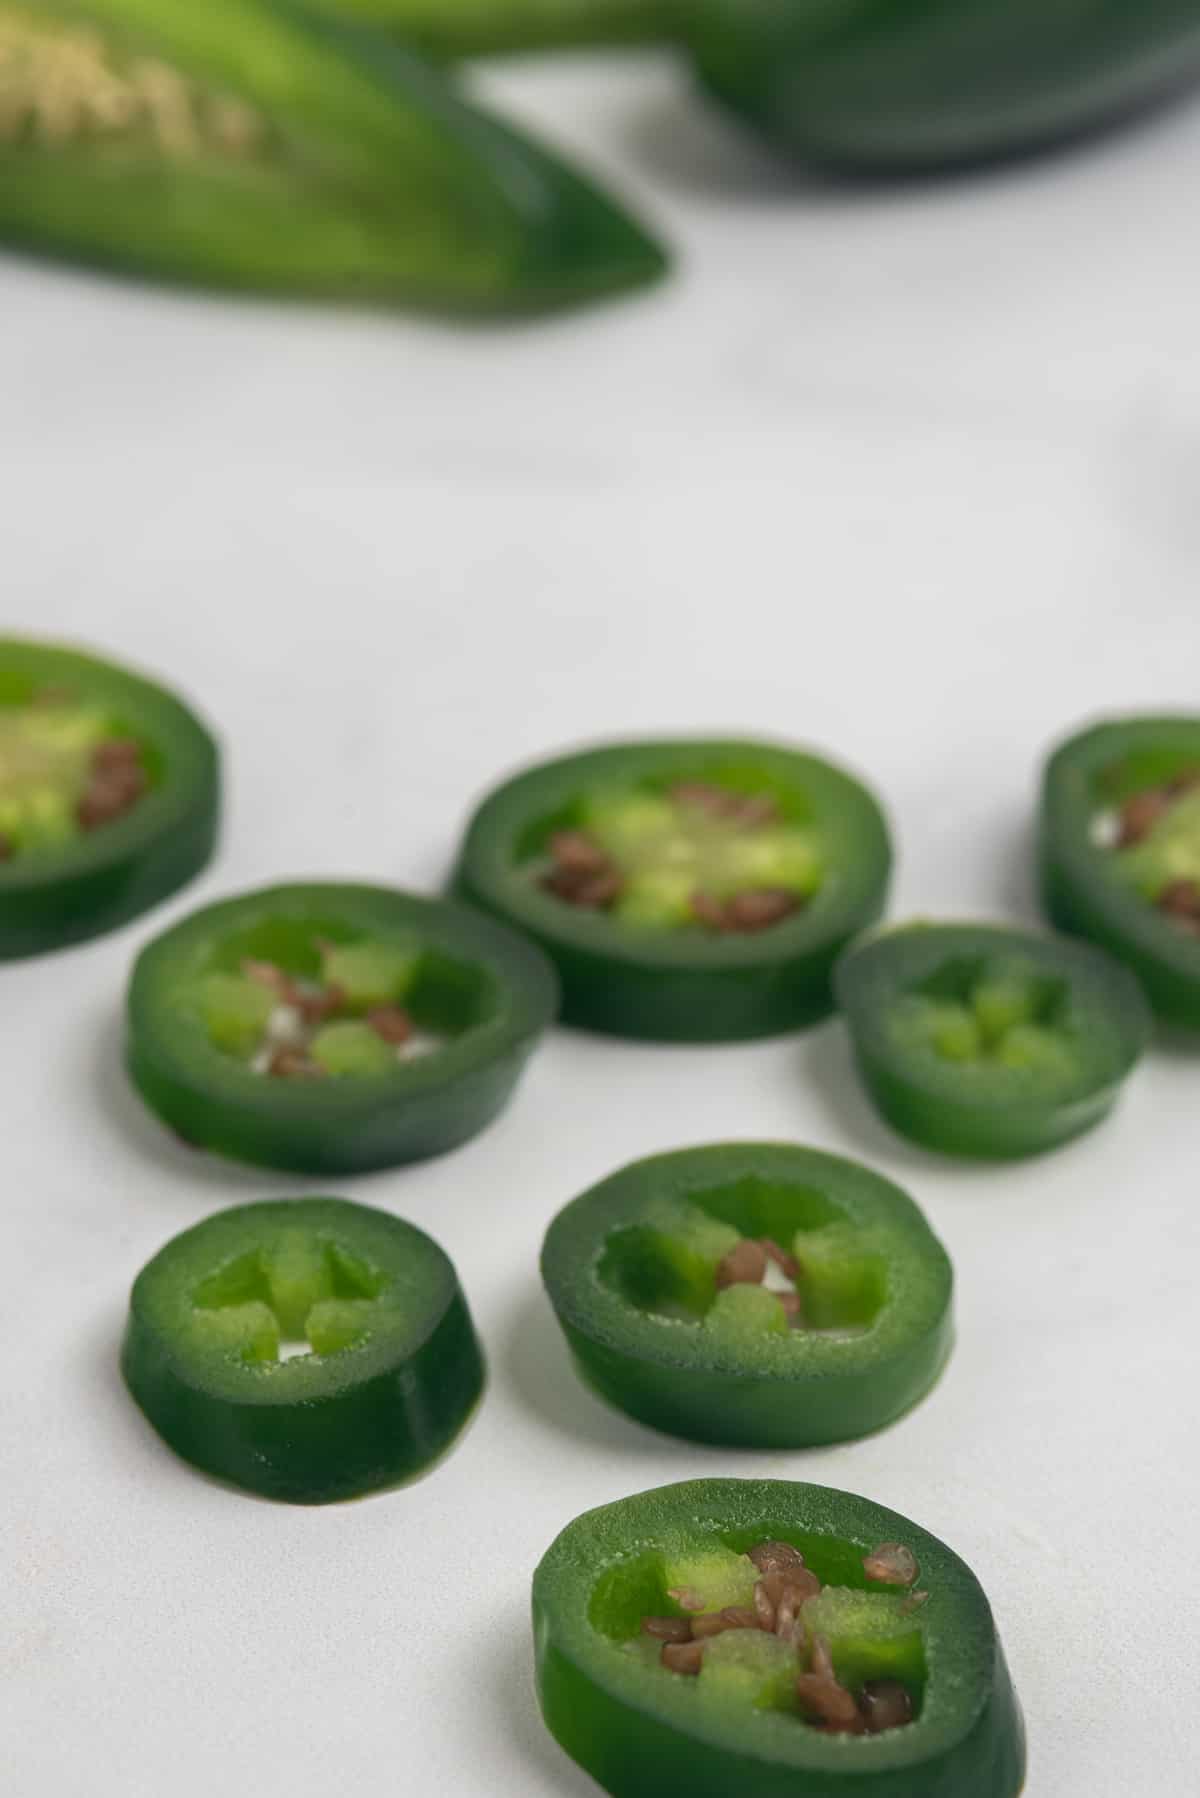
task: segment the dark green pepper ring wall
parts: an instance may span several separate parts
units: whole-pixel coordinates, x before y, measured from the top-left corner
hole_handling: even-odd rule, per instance
[[[751,1039],[799,1028],[829,1014],[831,968],[844,945],[883,911],[891,863],[890,837],[879,804],[858,781],[823,759],[800,751],[756,742],[683,740],[619,744],[586,750],[534,766],[497,787],[481,803],[468,824],[453,880],[456,893],[530,936],[555,963],[562,981],[564,1022],[622,1036],[667,1041],[711,1041]],[[598,914],[581,912],[538,888],[527,873],[527,863],[554,830],[570,827],[584,792],[623,783],[665,786],[674,781],[708,781],[774,797],[786,818],[812,825],[827,852],[830,875],[799,913],[754,935],[708,937],[698,931],[639,931]]]
[[[1139,978],[1156,1012],[1168,1022],[1188,1030],[1200,1030],[1200,940],[1185,935],[1120,877],[1112,850],[1095,842],[1092,827],[1097,814],[1142,786],[1200,765],[1200,717],[1178,716],[1108,719],[1078,733],[1055,748],[1045,768],[1041,794],[1038,852],[1040,882],[1046,913],[1059,928],[1091,940],[1121,960]]]
[[[302,1504],[350,1498],[413,1476],[439,1456],[462,1429],[483,1388],[483,1361],[455,1269],[438,1244],[414,1226],[375,1209],[329,1197],[232,1206],[173,1238],[144,1268],[133,1285],[121,1362],[127,1386],[154,1428],[181,1458],[260,1495]],[[322,1346],[290,1358],[278,1359],[278,1336],[299,1337],[308,1330]]]
[[[782,149],[814,162],[862,172],[920,172],[1033,151],[1121,119],[1195,82],[1200,73],[1200,9],[1193,0],[1145,0],[1138,6],[1086,0],[1067,6],[1027,0],[885,0],[867,6],[856,0],[696,0],[687,29],[702,77],[710,91]]]
[[[13,958],[47,951],[107,932],[152,907],[194,877],[208,862],[216,839],[219,804],[219,771],[216,744],[194,714],[173,694],[128,670],[76,650],[50,644],[0,638],[0,704],[24,704],[43,688],[59,686],[80,702],[101,704],[142,747],[150,781],[149,790],[127,814],[46,854],[0,862],[0,958]]]
[[[532,1588],[537,1691],[547,1726],[563,1748],[614,1798],[660,1798],[665,1791],[687,1792],[689,1798],[831,1798],[843,1791],[857,1798],[1015,1798],[1024,1780],[1025,1754],[1021,1715],[987,1599],[969,1567],[944,1544],[903,1517],[861,1497],[819,1486],[772,1480],[708,1479],[663,1487],[587,1512],[564,1529],[537,1568]],[[828,1736],[783,1713],[703,1706],[698,1682],[646,1664],[623,1647],[638,1631],[640,1616],[664,1609],[663,1560],[701,1549],[715,1539],[739,1554],[763,1539],[791,1542],[823,1581],[865,1588],[861,1557],[882,1541],[899,1541],[914,1550],[929,1599],[919,1612],[928,1674],[920,1714],[909,1726],[875,1736]]]
[[[1112,959],[1086,944],[996,925],[916,923],[881,930],[848,952],[836,969],[835,985],[863,1081],[881,1113],[897,1131],[924,1145],[949,1154],[1000,1159],[1030,1155],[1053,1148],[1099,1123],[1115,1103],[1121,1084],[1141,1055],[1149,1030],[1149,1014],[1136,980]],[[1009,1066],[992,1061],[945,1059],[929,1046],[895,1029],[904,1006],[926,1001],[959,1003],[976,980],[1009,968],[1019,968],[1046,993],[1046,1023],[1057,1052],[1043,1061]]]
[[[859,1437],[892,1421],[916,1403],[937,1379],[952,1344],[952,1270],[947,1254],[915,1204],[899,1187],[856,1162],[786,1143],[731,1143],[658,1155],[627,1166],[567,1205],[551,1223],[542,1252],[542,1276],[579,1372],[602,1397],[645,1424],[693,1440],[745,1447],[795,1448]],[[749,1341],[720,1341],[696,1321],[679,1320],[631,1298],[653,1275],[646,1209],[662,1202],[692,1206],[747,1237],[769,1237],[790,1248],[795,1232],[850,1228],[862,1234],[848,1254],[870,1264],[866,1274],[880,1286],[859,1326],[851,1330],[805,1330]],[[834,1255],[833,1277],[848,1258],[844,1244]]]
[[[150,942],[136,959],[127,999],[127,1063],[132,1080],[151,1109],[190,1144],[261,1165],[311,1173],[364,1171],[432,1156],[454,1147],[483,1129],[507,1103],[539,1036],[554,1016],[558,993],[553,970],[535,948],[502,927],[456,904],[379,887],[316,883],[267,888],[204,907]],[[419,945],[423,957],[411,1008],[452,1034],[439,1052],[381,1075],[316,1083],[265,1078],[214,1047],[188,1007],[188,989],[197,978],[253,955],[303,968],[316,938],[346,941],[358,936]]]

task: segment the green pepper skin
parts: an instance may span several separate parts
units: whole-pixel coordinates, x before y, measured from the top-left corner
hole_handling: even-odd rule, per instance
[[[70,648],[0,638],[0,697],[20,704],[43,686],[62,685],[80,698],[108,706],[144,744],[151,763],[151,788],[129,813],[47,855],[0,862],[0,958],[15,958],[44,952],[105,933],[157,904],[197,875],[210,859],[216,839],[219,808],[219,770],[216,744],[194,714],[173,694],[125,669]]]
[[[666,265],[663,253],[638,224],[571,168],[464,101],[413,53],[375,33],[264,0],[207,0],[202,7],[166,8],[156,0],[35,0],[40,19],[97,31],[125,64],[162,62],[210,92],[247,104],[266,127],[260,150],[228,152],[208,145],[167,155],[155,142],[99,144],[95,133],[61,142],[0,143],[0,239],[50,254],[171,280],[232,288],[486,313],[533,310],[581,301],[656,278]]]
[[[863,172],[920,172],[1037,150],[1130,115],[1192,82],[1200,75],[1200,3],[1196,0],[1144,0],[1139,6],[1098,0],[818,0],[697,0],[689,31],[702,79],[713,93],[782,150],[819,164]]]
[[[483,1391],[483,1360],[459,1282],[449,1258],[423,1231],[386,1213],[338,1199],[308,1198],[257,1203],[221,1211],[172,1239],[143,1269],[133,1286],[120,1364],[129,1390],[157,1432],[182,1459],[250,1491],[292,1503],[315,1504],[350,1498],[410,1478],[439,1457],[461,1430]],[[405,1308],[403,1329],[340,1352],[253,1368],[188,1340],[192,1290],[215,1268],[269,1240],[282,1229],[312,1231],[378,1263],[389,1275]]]
[[[1152,781],[1170,776],[1182,766],[1200,764],[1200,718],[1179,715],[1103,721],[1064,742],[1053,753],[1044,772],[1040,809],[1038,855],[1041,890],[1046,913],[1059,928],[1091,940],[1121,960],[1139,979],[1156,1011],[1165,1022],[1189,1031],[1200,1030],[1200,942],[1185,935],[1119,878],[1111,851],[1094,843],[1090,827],[1099,807],[1123,796],[1123,772],[1131,766],[1136,780]]]
[[[533,1621],[537,1690],[546,1725],[564,1749],[614,1798],[659,1798],[664,1791],[687,1792],[690,1798],[906,1798],[1015,1798],[1024,1779],[1025,1749],[1021,1715],[987,1599],[970,1569],[948,1547],[903,1517],[859,1496],[815,1485],[769,1480],[707,1479],[663,1487],[587,1512],[566,1527],[533,1576]],[[765,1539],[792,1541],[820,1578],[865,1587],[860,1557],[881,1541],[900,1541],[913,1549],[929,1599],[920,1612],[929,1676],[920,1715],[908,1726],[875,1736],[837,1737],[807,1727],[792,1715],[765,1711],[720,1715],[698,1705],[697,1682],[656,1670],[624,1652],[605,1627],[633,1636],[640,1613],[655,1610],[655,1576],[620,1597],[623,1562],[652,1566],[657,1553],[678,1554],[715,1538],[739,1553]]]
[[[742,1447],[791,1449],[857,1438],[891,1422],[924,1396],[944,1366],[952,1344],[952,1270],[947,1254],[915,1204],[901,1189],[859,1163],[787,1144],[733,1143],[683,1150],[632,1163],[571,1202],[552,1220],[540,1259],[544,1283],[580,1374],[601,1397],[643,1423],[689,1440]],[[842,1336],[807,1331],[785,1340],[789,1354],[781,1362],[767,1345],[757,1363],[708,1341],[702,1327],[643,1314],[597,1276],[601,1259],[616,1233],[637,1223],[651,1200],[712,1200],[714,1214],[744,1233],[790,1242],[789,1208],[874,1231],[888,1263],[888,1296],[880,1312],[861,1334]]]
[[[829,974],[844,945],[883,911],[892,861],[886,822],[872,794],[842,770],[811,754],[750,741],[685,741],[625,743],[578,752],[528,769],[492,791],[472,815],[453,880],[458,895],[526,933],[554,960],[563,986],[563,1021],[615,1035],[661,1041],[697,1042],[752,1039],[797,1029],[826,1016],[832,1005]],[[572,808],[588,788],[653,780],[723,780],[748,783],[777,797],[787,816],[813,823],[825,842],[833,874],[799,914],[755,935],[707,937],[693,931],[637,931],[565,904],[536,886],[523,865],[532,845],[572,820]]]
[[[934,924],[922,922],[885,930],[848,952],[834,975],[838,1001],[850,1032],[860,1074],[878,1109],[897,1132],[931,1149],[952,1155],[988,1159],[1020,1158],[1049,1150],[1094,1127],[1108,1114],[1147,1040],[1150,1017],[1136,980],[1106,955],[1084,944],[987,924]],[[889,1007],[903,995],[940,981],[949,969],[996,956],[1021,958],[1047,979],[1065,983],[1066,1022],[1076,1066],[1073,1078],[1053,1084],[1014,1080],[1011,1074],[989,1069],[964,1070],[955,1062],[941,1064],[933,1054],[918,1055],[891,1039],[886,1028]]]
[[[137,958],[127,998],[127,1064],[132,1080],[151,1109],[190,1144],[249,1162],[305,1173],[362,1172],[441,1154],[481,1131],[506,1105],[540,1034],[553,1018],[558,994],[552,969],[535,949],[493,923],[448,902],[367,886],[313,883],[264,889],[202,908],[152,941]],[[240,955],[266,955],[324,936],[336,938],[355,931],[389,940],[415,939],[433,966],[410,1006],[418,1021],[443,1022],[455,1033],[438,1052],[379,1076],[308,1082],[266,1078],[211,1045],[182,999],[189,981],[225,961],[236,967]]]
[[[686,10],[681,0],[323,0],[324,9],[395,34],[435,58],[445,59],[515,53],[547,49],[668,42],[679,36]]]

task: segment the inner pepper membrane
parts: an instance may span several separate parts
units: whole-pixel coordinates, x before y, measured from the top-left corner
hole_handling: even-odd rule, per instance
[[[1124,793],[1116,807],[1108,807],[1097,814],[1093,830],[1098,842],[1112,852],[1121,877],[1183,934],[1200,939],[1200,769],[1188,762],[1167,771],[1158,770],[1151,779],[1133,777],[1137,784]]]
[[[1015,957],[958,957],[893,1002],[889,1024],[894,1041],[906,1048],[923,1050],[965,1072],[1005,1070],[1069,1078],[1075,1067],[1075,1036],[1071,1020],[1069,983],[1064,979],[1048,975]]]
[[[725,1207],[669,1198],[652,1199],[638,1220],[609,1234],[597,1266],[597,1278],[635,1308],[661,1318],[700,1325],[711,1342],[731,1349],[798,1331],[856,1333],[870,1327],[888,1299],[887,1263],[870,1236],[819,1194],[779,1194],[767,1222],[782,1232],[783,1240],[768,1232],[750,1234],[736,1198]]]
[[[269,127],[258,112],[236,96],[214,91],[161,58],[126,54],[92,26],[46,17],[27,7],[0,5],[0,147],[46,150],[85,143],[98,149],[135,147],[174,161],[212,155],[239,158],[257,155],[270,141]]]
[[[802,1726],[829,1734],[868,1735],[905,1727],[920,1715],[928,1675],[920,1612],[929,1595],[917,1586],[920,1570],[914,1554],[902,1543],[881,1543],[865,1555],[851,1544],[807,1537],[801,1543],[771,1539],[743,1545],[718,1538],[679,1551],[641,1553],[607,1572],[594,1587],[588,1616],[595,1630],[644,1665],[647,1679],[695,1678],[699,1704],[726,1711],[786,1713]]]
[[[337,942],[314,931],[299,938],[300,954],[281,940],[282,954],[244,953],[229,967],[214,968],[199,979],[193,995],[196,1012],[212,1046],[264,1076],[288,1079],[351,1078],[389,1073],[397,1065],[436,1052],[454,1031],[458,1020],[435,1003],[430,1017],[428,979],[421,1005],[422,974],[429,961],[417,946],[364,937]]]
[[[296,1228],[281,1234],[269,1248],[253,1250],[232,1260],[202,1281],[192,1294],[192,1327],[203,1341],[250,1365],[277,1364],[286,1345],[306,1345],[311,1353],[325,1356],[353,1346],[371,1332],[388,1279],[336,1242]]]
[[[532,870],[539,885],[567,905],[608,914],[625,925],[650,929],[698,928],[715,933],[761,932],[802,909],[820,887],[825,873],[816,833],[784,818],[776,797],[765,791],[752,792],[704,781],[679,781],[661,791],[637,787],[607,789],[585,794],[572,810],[571,821],[551,830]]]
[[[152,785],[146,748],[105,709],[49,687],[24,702],[0,703],[0,864],[56,852],[126,815],[144,796]]]

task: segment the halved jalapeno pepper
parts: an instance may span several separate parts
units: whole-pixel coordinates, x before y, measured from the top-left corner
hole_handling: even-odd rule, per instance
[[[579,1370],[599,1394],[644,1423],[694,1440],[767,1448],[799,1447],[858,1437],[893,1420],[924,1395],[945,1362],[951,1343],[952,1270],[946,1253],[912,1200],[895,1185],[859,1164],[803,1147],[737,1142],[655,1156],[628,1166],[565,1206],[550,1226],[541,1257],[544,1281]]]
[[[370,886],[315,884],[267,888],[201,909],[151,942],[135,964],[128,997],[127,1065],[149,1106],[190,1143],[248,1161],[303,1172],[360,1171],[435,1155],[482,1130],[507,1102],[538,1036],[554,1015],[557,994],[553,970],[537,950],[501,927],[454,904]]]
[[[458,893],[532,936],[554,960],[563,982],[565,1021],[621,1035],[664,1040],[707,1041],[756,1037],[800,1027],[829,1011],[829,970],[845,942],[882,912],[890,866],[887,825],[874,798],[849,775],[813,755],[760,743],[677,741],[626,744],[577,753],[533,768],[498,787],[473,814],[455,875]]]
[[[472,106],[399,45],[303,8],[260,0],[213,0],[185,10],[150,0],[0,0],[0,241],[163,278],[247,289],[502,312],[575,302],[655,278],[664,268],[664,254],[641,228],[582,175]]]
[[[1095,941],[1123,961],[1138,976],[1157,1012],[1171,1024],[1200,1030],[1200,717],[1136,717],[1100,723],[1061,744],[1047,764],[1042,790],[1039,854],[1042,890],[1049,915],[1059,927]]]
[[[61,646],[4,639],[0,641],[0,958],[28,955],[100,934],[139,914],[183,885],[205,865],[214,846],[218,814],[218,761],[215,743],[198,720],[173,694],[122,668]]]
[[[414,1475],[436,1458],[458,1434],[482,1391],[484,1364],[453,1264],[434,1241],[413,1225],[374,1209],[330,1197],[262,1202],[225,1209],[172,1239],[143,1269],[133,1286],[121,1365],[130,1392],[161,1437],[183,1458],[248,1490],[291,1502],[320,1503],[356,1496]]]
[[[943,1543],[897,1514],[858,1496],[818,1486],[771,1480],[708,1479],[663,1487],[585,1513],[562,1531],[533,1576],[533,1620],[538,1694],[546,1724],[566,1752],[616,1798],[653,1798],[672,1790],[700,1798],[934,1798],[1015,1798],[1022,1785],[1026,1752],[1020,1712],[987,1599],[968,1566]]]
[[[994,1158],[1026,1156],[1054,1147],[1097,1124],[1113,1106],[1122,1082],[1140,1055],[1148,1033],[1149,1015],[1136,980],[1107,956],[1082,944],[992,925],[919,923],[884,931],[847,954],[836,970],[835,985],[864,1082],[881,1112],[897,1131],[929,1147],[953,1154]]]

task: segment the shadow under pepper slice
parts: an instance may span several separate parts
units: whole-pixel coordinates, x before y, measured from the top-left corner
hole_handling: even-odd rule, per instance
[[[125,270],[203,284],[492,311],[553,305],[640,283],[660,273],[664,256],[636,224],[578,175],[541,149],[468,105],[412,55],[383,37],[262,0],[208,0],[200,7],[165,7],[156,0],[0,0],[0,239]]]
[[[538,951],[505,929],[451,903],[369,886],[313,884],[263,889],[201,909],[153,940],[137,958],[127,1000],[127,1060],[132,1079],[151,1108],[190,1144],[263,1165],[313,1173],[363,1171],[441,1153],[476,1134],[505,1106],[539,1035],[554,1015],[557,993],[553,971]]]
[[[756,1037],[801,1027],[830,1009],[830,968],[847,941],[882,912],[890,866],[890,847],[885,822],[874,798],[850,776],[814,755],[752,742],[663,741],[617,745],[580,752],[532,768],[495,789],[476,810],[465,835],[455,877],[459,894],[531,935],[555,962],[563,984],[565,1021],[620,1035],[663,1040],[713,1041]]]
[[[854,0],[692,0],[686,22],[702,75],[714,94],[783,149],[819,163],[866,171],[921,171],[1035,150],[1125,117],[1193,82],[1200,73],[1200,12],[1191,0],[1146,0],[1138,7],[1088,0],[1067,6],[1032,0],[881,0],[868,6]]]
[[[300,1504],[350,1498],[412,1476],[432,1462],[459,1433],[483,1389],[483,1362],[463,1295],[450,1259],[423,1231],[386,1213],[338,1199],[306,1197],[227,1208],[174,1238],[141,1270],[132,1291],[121,1365],[129,1390],[158,1433],[183,1459],[256,1493]]]
[[[1099,1123],[1114,1105],[1121,1084],[1140,1056],[1148,1032],[1149,1016],[1136,980],[1105,954],[1076,942],[990,925],[916,923],[882,932],[847,954],[837,967],[835,985],[862,1077],[881,1114],[902,1134],[945,1153],[992,1158],[1020,1157],[1053,1148]]]
[[[0,957],[25,956],[99,934],[139,914],[183,885],[207,863],[215,840],[219,799],[217,750],[198,719],[173,694],[120,667],[56,645],[0,639]]]
[[[656,1798],[667,1789],[707,1798],[827,1798],[844,1789],[858,1798],[929,1798],[932,1793],[1014,1798],[1023,1783],[1025,1756],[1022,1720],[988,1603],[973,1573],[948,1547],[901,1516],[858,1496],[818,1486],[771,1480],[709,1479],[662,1487],[583,1514],[562,1532],[539,1565],[532,1585],[537,1691],[546,1724],[561,1745],[614,1798]],[[741,1620],[712,1637],[673,1643],[645,1626],[687,1617],[684,1601],[712,1606],[730,1592],[750,1592],[791,1577],[808,1582],[784,1636]],[[902,1549],[919,1568],[922,1592],[902,1593],[891,1572],[885,1584],[865,1571],[881,1551]],[[772,1576],[760,1573],[766,1551],[795,1558]]]
[[[890,1422],[924,1396],[945,1363],[952,1339],[950,1262],[918,1208],[900,1188],[859,1164],[813,1150],[781,1144],[735,1143],[678,1151],[631,1164],[571,1202],[553,1219],[540,1262],[545,1285],[580,1373],[600,1395],[643,1423],[693,1440],[761,1448],[792,1448],[855,1438]]]
[[[1170,716],[1110,720],[1091,727],[1060,744],[1045,767],[1041,798],[1038,857],[1043,900],[1049,916],[1058,927],[1091,940],[1120,959],[1138,977],[1156,1011],[1167,1021],[1188,1030],[1200,1029],[1200,717]]]

